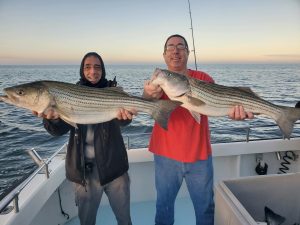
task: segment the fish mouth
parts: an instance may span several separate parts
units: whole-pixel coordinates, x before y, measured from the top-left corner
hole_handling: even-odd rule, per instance
[[[185,91],[184,93],[177,95],[176,98],[178,98],[183,96],[187,93]]]
[[[8,96],[7,95],[3,95],[1,96],[0,97],[0,102],[10,102],[10,100]]]
[[[162,72],[161,69],[158,68],[157,67],[152,75],[151,80],[150,78],[150,83],[154,84],[159,85],[157,82],[157,79]]]
[[[8,99],[8,96],[6,95],[0,95],[0,100],[3,101],[5,100],[3,99]]]

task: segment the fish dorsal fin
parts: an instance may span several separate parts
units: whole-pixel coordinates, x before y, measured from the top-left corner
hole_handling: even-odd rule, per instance
[[[123,87],[119,86],[117,87],[105,87],[106,90],[119,91],[124,92]]]
[[[117,93],[127,94],[126,95],[130,96],[128,93],[123,90],[123,88],[118,86],[119,87],[106,87],[101,90],[116,92]]]
[[[257,97],[259,97],[257,93],[256,95],[255,91],[254,93],[251,88],[247,87],[235,87],[238,89],[253,95]]]
[[[199,84],[208,83],[209,83],[209,82],[201,80],[196,79],[191,77],[187,77],[190,85],[194,85],[194,86]]]

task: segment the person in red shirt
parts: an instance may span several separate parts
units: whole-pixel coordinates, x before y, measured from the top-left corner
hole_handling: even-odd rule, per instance
[[[208,119],[206,115],[201,115],[201,123],[197,123],[188,110],[182,107],[178,107],[172,113],[169,120],[167,131],[162,128],[155,122],[150,141],[149,150],[154,153],[155,171],[155,182],[157,194],[155,224],[158,225],[170,225],[174,224],[174,206],[176,197],[184,178],[187,186],[195,211],[197,225],[214,225],[213,179],[212,154],[210,139]],[[189,53],[189,49],[186,39],[180,35],[176,34],[168,37],[165,43],[163,56],[168,70],[198,79],[210,82],[214,82],[212,78],[206,73],[187,69],[187,64]],[[144,83],[144,90],[143,97],[149,99],[169,99],[159,86],[151,84],[149,80]],[[236,120],[242,120],[246,118],[253,118],[253,113],[249,112],[245,112],[243,106],[235,106],[228,113],[229,117]]]

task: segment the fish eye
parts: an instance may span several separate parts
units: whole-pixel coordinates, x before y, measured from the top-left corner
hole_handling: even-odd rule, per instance
[[[20,89],[16,91],[16,94],[21,96],[25,94],[25,91],[21,89]]]

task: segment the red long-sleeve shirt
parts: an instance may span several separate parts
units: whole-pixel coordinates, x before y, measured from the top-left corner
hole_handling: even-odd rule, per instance
[[[188,110],[182,107],[177,107],[171,114],[168,124],[168,131],[165,130],[156,123],[155,122],[150,141],[149,148],[152,153],[176,160],[182,162],[194,162],[198,160],[206,160],[209,155],[211,155],[211,149],[209,129],[208,119],[206,115],[201,115],[201,121],[199,125]],[[194,78],[210,82],[214,82],[212,78],[207,74],[200,71],[188,70],[188,75]],[[161,99],[169,99],[164,93]]]

